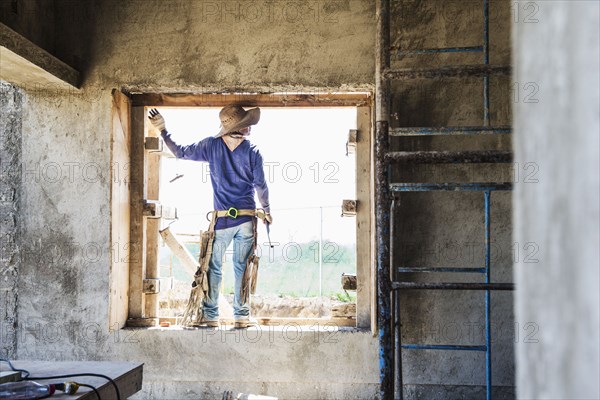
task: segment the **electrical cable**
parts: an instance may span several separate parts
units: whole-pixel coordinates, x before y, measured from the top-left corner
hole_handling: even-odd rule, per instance
[[[15,368],[11,361],[7,359],[0,358],[0,362],[6,362],[11,370],[16,372],[20,372],[22,380],[37,380],[56,379],[79,376],[90,376],[99,377],[103,378],[107,380],[112,384],[115,389],[117,395],[117,399],[121,400],[120,393],[115,381],[109,377],[105,375],[99,374],[81,374],[65,375],[46,377],[30,377],[30,373],[28,370]],[[86,384],[75,382],[80,386],[89,388],[93,390],[99,400],[101,400],[101,396],[96,387]]]
[[[30,376],[30,372],[24,369],[18,369],[14,367],[10,360],[1,358],[0,359],[1,362],[6,362],[9,366],[11,370],[17,372],[21,372],[21,377],[22,379],[26,379]]]
[[[113,386],[115,390],[117,396],[117,400],[121,400],[120,392],[118,387],[115,381],[111,378],[105,375],[100,374],[88,373],[82,373],[78,374],[72,374],[60,375],[44,377],[29,377],[25,380],[46,380],[67,378],[74,377],[92,376],[97,377],[103,378],[109,381]]]
[[[74,377],[90,376],[99,377],[108,380],[113,386],[115,390],[117,396],[117,400],[121,400],[120,392],[118,387],[115,381],[111,378],[105,375],[100,374],[88,373],[62,375],[43,377],[31,377],[29,371],[22,369],[18,369],[14,367],[10,360],[6,359],[0,359],[0,361],[6,362],[8,364],[12,371],[24,373],[26,374],[21,376],[23,380],[47,380]]]
[[[99,400],[101,400],[101,397],[99,392],[96,387],[93,386],[88,384],[84,384],[82,383],[76,382],[78,386],[84,387],[91,388],[94,392]]]

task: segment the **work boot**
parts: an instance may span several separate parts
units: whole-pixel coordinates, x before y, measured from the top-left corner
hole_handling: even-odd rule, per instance
[[[203,319],[196,325],[195,323],[194,326],[204,327],[217,328],[219,327],[219,321],[217,320],[209,320]]]
[[[234,326],[235,329],[245,329],[249,327],[250,326],[254,326],[258,325],[258,323],[253,317],[252,319],[248,317],[243,317],[235,319]]]

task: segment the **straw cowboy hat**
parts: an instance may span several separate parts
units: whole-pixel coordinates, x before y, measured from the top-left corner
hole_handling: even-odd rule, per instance
[[[216,137],[219,137],[231,132],[235,132],[246,127],[257,124],[260,118],[260,110],[258,107],[245,111],[241,105],[230,104],[226,106],[220,111],[219,116],[221,123],[220,130]]]

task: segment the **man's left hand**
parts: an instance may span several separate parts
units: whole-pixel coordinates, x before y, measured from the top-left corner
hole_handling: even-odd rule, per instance
[[[262,221],[266,224],[272,224],[273,219],[270,213],[266,213],[265,216],[264,220]]]

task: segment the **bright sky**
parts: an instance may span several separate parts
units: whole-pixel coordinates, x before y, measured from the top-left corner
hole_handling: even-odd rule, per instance
[[[320,207],[323,207],[323,237],[339,244],[355,244],[355,217],[340,217],[342,199],[355,199],[355,154],[346,155],[346,143],[349,129],[356,129],[356,108],[261,108],[261,121],[253,127],[249,140],[258,146],[265,162],[265,172],[269,186],[271,210],[274,220],[271,230],[271,240],[281,244],[293,241],[299,243],[318,239],[320,232]],[[196,233],[207,229],[208,223],[204,215],[213,208],[212,191],[207,163],[162,158],[160,202],[177,207],[180,219],[171,226],[175,233]],[[179,144],[190,144],[217,133],[219,128],[218,108],[162,108],[160,111],[175,142]],[[265,227],[259,226],[259,243],[266,243]],[[169,183],[177,174],[184,174],[182,178]]]

